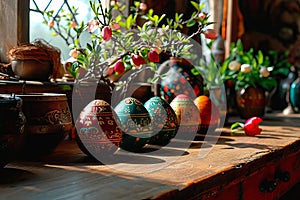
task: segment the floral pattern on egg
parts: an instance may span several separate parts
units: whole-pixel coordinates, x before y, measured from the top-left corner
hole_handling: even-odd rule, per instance
[[[180,130],[183,132],[189,133],[197,131],[200,120],[200,115],[198,109],[194,103],[187,95],[181,94],[177,96],[176,96],[170,104],[176,115],[180,125]]]
[[[170,104],[160,97],[151,97],[144,105],[145,107],[148,111],[150,115],[154,135],[150,139],[149,145],[150,144],[159,145],[164,146],[168,144],[172,138],[174,138],[177,132],[179,124],[175,113]]]
[[[123,133],[118,126],[120,123],[110,104],[109,104],[103,100],[93,100],[83,109],[78,118],[75,125],[77,130],[77,142],[79,146],[83,152],[96,158],[99,154],[112,153],[116,151],[120,145],[122,139]]]
[[[115,108],[116,113],[119,118],[121,123],[120,126],[124,133],[122,141],[120,147],[125,150],[134,152],[139,151],[149,142],[152,135],[152,131],[151,120],[150,116],[147,110],[142,103],[138,100],[132,97],[128,97],[119,102],[119,103]]]

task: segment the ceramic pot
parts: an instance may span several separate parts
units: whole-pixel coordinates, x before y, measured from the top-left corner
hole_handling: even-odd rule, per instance
[[[17,77],[21,79],[27,80],[44,81],[49,81],[50,76],[53,72],[53,67],[52,63],[48,60],[12,60],[12,70]]]
[[[154,71],[149,67],[142,67],[141,69],[134,71],[132,70],[125,73],[119,80],[119,81],[123,81],[127,83],[119,90],[118,91],[116,87],[112,92],[112,100],[111,105],[115,107],[119,102],[126,98],[131,97],[132,97],[138,100],[143,103],[144,103],[148,100],[154,96],[154,88],[153,84],[148,81],[149,80],[155,76]]]
[[[66,96],[65,94],[47,93],[30,93],[28,94],[18,94],[17,96],[23,99],[23,111],[26,117],[27,121],[25,128],[25,138],[22,147],[22,157],[31,158],[36,158],[51,153],[56,147],[70,132],[73,126],[72,119]]]
[[[299,113],[300,111],[300,77],[299,77],[291,84],[290,91],[290,101],[292,108],[294,112]]]
[[[283,78],[278,78],[277,81],[277,86],[275,89],[275,91],[270,93],[270,106],[272,110],[278,110],[282,111],[283,110],[289,106],[289,92],[291,84],[297,79],[297,73],[293,70],[291,71],[290,71],[287,77]]]
[[[15,159],[19,153],[20,147],[24,138],[24,128],[26,120],[25,116],[22,111],[22,99],[13,95],[9,95],[1,94],[0,97],[0,167],[4,166],[9,162]]]
[[[92,101],[97,99],[98,100],[103,100],[110,104],[111,104],[111,87],[102,81],[97,82],[89,81],[83,81],[74,85],[72,96],[72,111],[74,123],[75,123],[79,115],[85,107],[86,106]]]
[[[241,118],[246,119],[256,116],[257,117],[261,117],[263,116],[265,112],[266,102],[266,97],[265,92],[262,88],[250,86],[251,87],[244,88],[236,91],[236,95],[237,109],[239,114]]]

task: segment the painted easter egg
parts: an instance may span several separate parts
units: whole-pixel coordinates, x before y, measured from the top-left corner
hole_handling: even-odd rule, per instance
[[[159,145],[164,146],[168,144],[172,138],[174,138],[177,132],[179,125],[177,117],[174,111],[168,102],[160,97],[156,96],[151,98],[147,101],[146,101],[144,105],[147,110],[149,113],[153,130],[153,134],[155,134],[150,139],[149,145],[150,144]]]
[[[115,108],[115,112],[116,112],[121,122],[120,126],[124,133],[120,147],[125,150],[135,152],[140,151],[144,147],[146,143],[148,143],[152,134],[151,119],[149,114],[147,110],[142,103],[138,100],[132,97],[127,97],[118,103]]]
[[[192,132],[196,132],[197,131],[200,119],[200,115],[198,110],[196,106],[192,100],[186,95],[182,94],[181,94],[177,96],[176,96],[170,104],[170,105],[175,112],[176,115],[180,125],[180,128],[181,132],[185,132],[187,133]]]
[[[206,134],[209,127],[211,127],[216,128],[219,122],[220,116],[219,112],[217,108],[210,98],[204,95],[197,97],[194,101],[195,104],[200,112],[200,117],[201,121],[199,124],[198,132],[204,134]]]
[[[122,132],[117,125],[121,123],[120,122],[111,106],[106,101],[102,100],[93,100],[84,108],[77,119],[75,126],[77,131],[76,139],[79,146],[82,151],[88,155],[90,155],[95,158],[99,158],[99,156],[104,155],[108,153],[113,153],[117,150],[120,145],[122,138],[123,133]]]

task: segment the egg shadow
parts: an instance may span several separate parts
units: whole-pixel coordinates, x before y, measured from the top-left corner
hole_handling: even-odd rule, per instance
[[[2,185],[8,184],[12,184],[27,181],[25,180],[33,179],[35,176],[36,175],[28,171],[20,169],[13,168],[7,167],[5,167],[0,169],[0,184],[4,184]]]

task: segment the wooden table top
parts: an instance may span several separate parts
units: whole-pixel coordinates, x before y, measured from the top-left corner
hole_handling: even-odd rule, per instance
[[[97,199],[138,199],[167,198],[180,191],[187,191],[195,185],[199,188],[204,190],[213,187],[216,183],[225,185],[237,178],[256,170],[264,164],[262,160],[275,160],[285,153],[291,153],[300,149],[300,114],[294,114],[287,116],[279,114],[267,114],[261,126],[263,130],[262,134],[255,137],[241,136],[231,136],[226,128],[222,129],[222,134],[215,145],[210,146],[203,141],[194,141],[190,148],[186,150],[176,149],[165,149],[164,156],[156,156],[150,157],[139,154],[136,159],[126,163],[116,163],[109,166],[103,165],[87,156],[78,148],[76,142],[68,140],[61,142],[57,148],[52,154],[37,161],[18,161],[10,163],[0,172],[0,199]],[[165,166],[160,169],[155,171],[146,170],[154,166]],[[167,166],[161,165],[171,158],[175,161]],[[250,168],[249,163],[252,163]]]

